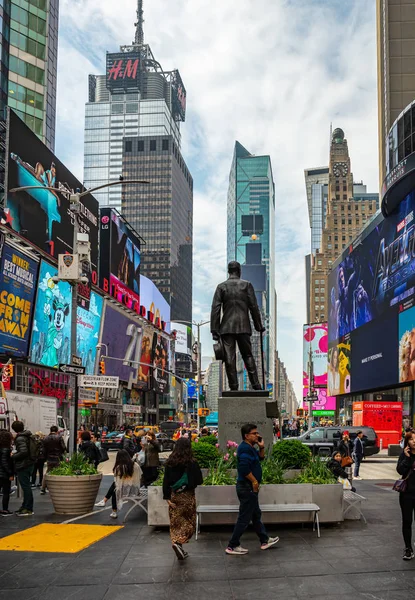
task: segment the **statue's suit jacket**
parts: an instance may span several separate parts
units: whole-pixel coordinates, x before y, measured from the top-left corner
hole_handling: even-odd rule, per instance
[[[211,313],[211,332],[216,332],[221,335],[232,334],[247,334],[251,335],[252,332],[249,314],[251,314],[255,329],[259,332],[262,328],[261,317],[256,298],[253,286],[250,282],[243,280],[234,275],[230,275],[228,279],[217,286],[212,304]]]

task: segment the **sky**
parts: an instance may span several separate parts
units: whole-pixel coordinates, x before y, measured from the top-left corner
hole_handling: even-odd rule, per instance
[[[216,284],[226,278],[226,202],[229,172],[236,139],[253,154],[271,156],[276,194],[276,287],[278,300],[277,347],[299,399],[302,394],[302,326],[306,319],[304,256],[310,252],[310,234],[304,178],[304,168],[328,165],[330,125],[343,128],[348,141],[354,180],[366,182],[369,192],[378,191],[378,169],[375,0],[206,0],[144,0],[144,38],[165,70],[179,68],[187,93],[187,116],[182,128],[182,153],[194,178],[194,266],[193,319],[208,320],[212,298]],[[118,46],[133,42],[137,0],[61,0],[58,69],[57,129],[56,155],[83,181],[83,136],[85,103],[88,99],[88,74],[104,74],[106,51],[118,51]],[[202,330],[202,355],[210,357],[213,343],[206,325]]]

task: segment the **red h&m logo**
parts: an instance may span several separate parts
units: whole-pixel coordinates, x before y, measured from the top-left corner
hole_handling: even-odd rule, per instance
[[[108,71],[108,80],[116,81],[120,79],[136,79],[139,64],[139,60],[138,58],[134,60],[130,59],[126,60],[126,59],[115,60],[111,66]]]

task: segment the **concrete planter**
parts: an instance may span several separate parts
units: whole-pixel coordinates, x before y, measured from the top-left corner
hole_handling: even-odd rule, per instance
[[[96,475],[66,476],[46,475],[46,481],[55,512],[58,514],[67,514],[80,515],[92,512],[102,478],[102,474]]]
[[[319,518],[321,523],[343,521],[342,505],[343,501],[343,487],[338,483],[326,485],[298,484],[287,484],[263,485],[260,490],[260,504],[272,504],[315,503],[321,507]],[[199,486],[196,491],[196,497],[197,503],[206,505],[239,504],[236,492],[235,486]],[[167,502],[163,500],[161,487],[150,486],[148,490],[148,524],[154,526],[169,526]],[[302,522],[305,516],[300,513],[263,513],[264,522],[269,523]],[[236,523],[236,514],[216,514],[203,514],[203,523],[215,525]]]

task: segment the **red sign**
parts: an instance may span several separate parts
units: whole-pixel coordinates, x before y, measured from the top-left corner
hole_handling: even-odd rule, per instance
[[[35,370],[29,370],[29,376],[31,377],[31,381],[29,382],[30,388],[31,393],[45,396],[54,397],[58,399],[62,403],[67,397],[67,392],[66,385],[64,388],[60,387],[55,387],[55,382],[48,376],[44,377],[34,371]]]

